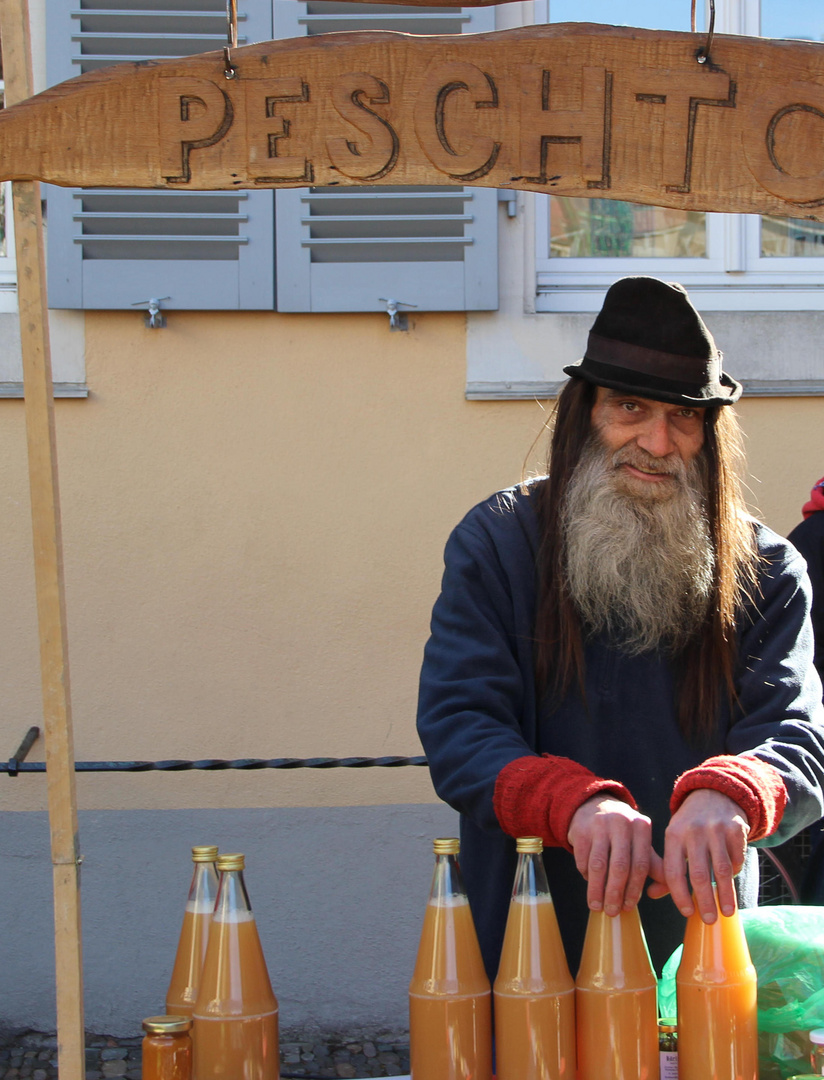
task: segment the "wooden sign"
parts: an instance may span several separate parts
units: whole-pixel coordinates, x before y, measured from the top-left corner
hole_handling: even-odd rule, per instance
[[[716,35],[708,64],[696,62],[705,36],[582,24],[554,24],[482,35],[419,37],[388,32],[356,32],[251,45],[231,54],[236,77],[227,79],[220,51],[179,60],[125,64],[75,78],[0,113],[0,179],[39,179],[62,185],[210,190],[314,185],[467,184],[609,198],[688,209],[769,213],[824,220],[824,45]]]

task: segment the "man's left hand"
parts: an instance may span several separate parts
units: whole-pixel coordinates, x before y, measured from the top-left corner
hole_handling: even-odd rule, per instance
[[[735,802],[719,792],[707,788],[690,792],[673,816],[666,831],[663,864],[665,883],[653,882],[648,889],[648,895],[654,898],[670,893],[675,904],[684,916],[691,916],[697,907],[704,923],[714,923],[718,913],[713,886],[713,879],[717,888],[718,906],[725,917],[733,914],[735,907],[734,877],[743,866],[749,830],[747,817]]]

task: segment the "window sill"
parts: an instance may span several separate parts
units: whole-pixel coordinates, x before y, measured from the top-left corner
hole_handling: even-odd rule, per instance
[[[795,283],[788,285],[769,283],[747,283],[732,279],[729,284],[703,283],[692,279],[688,273],[674,277],[686,287],[695,306],[700,312],[711,311],[739,312],[756,311],[824,311],[824,286],[820,283]],[[568,285],[543,285],[539,283],[535,304],[536,313],[596,313],[600,310],[608,284]],[[643,272],[653,272],[648,263]],[[616,272],[615,279],[623,275]],[[669,274],[660,276],[670,278]]]
[[[565,381],[467,382],[465,393],[466,400],[475,401],[525,400],[542,400],[555,399]],[[824,396],[824,379],[820,380],[743,380],[745,397],[809,397]]]
[[[0,281],[0,314],[18,314],[18,300],[16,284],[7,284]]]
[[[55,399],[73,399],[88,398],[89,392],[87,385],[82,383],[55,382],[53,386],[53,394]],[[0,399],[24,399],[24,394],[23,382],[0,382]]]

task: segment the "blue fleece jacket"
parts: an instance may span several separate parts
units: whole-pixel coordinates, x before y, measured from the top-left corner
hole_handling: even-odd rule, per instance
[[[493,807],[494,784],[502,768],[523,755],[546,753],[570,757],[602,777],[623,782],[653,822],[653,844],[661,854],[675,778],[714,754],[748,752],[772,765],[783,776],[789,800],[779,828],[768,843],[779,843],[824,814],[824,719],[820,682],[812,664],[809,586],[802,561],[790,545],[764,526],[757,526],[758,547],[764,560],[759,603],[740,618],[736,708],[722,707],[712,739],[698,749],[683,738],[676,720],[674,667],[669,659],[658,652],[630,658],[601,638],[585,645],[586,704],[574,686],[555,709],[539,699],[533,672],[533,636],[538,525],[533,488],[502,491],[473,509],[454,530],[446,546],[442,592],[435,605],[420,680],[418,727],[438,795],[461,813],[461,864],[488,972],[493,979],[497,968],[516,862],[514,840],[501,831]],[[546,849],[544,859],[571,970],[576,972],[587,919],[586,886],[566,849]],[[684,921],[668,897],[654,902],[644,896],[640,911],[654,965],[659,969],[683,937]],[[752,850],[738,884],[742,904],[753,905],[757,897],[756,853]]]

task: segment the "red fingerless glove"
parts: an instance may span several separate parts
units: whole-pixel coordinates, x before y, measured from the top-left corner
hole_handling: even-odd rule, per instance
[[[559,847],[572,851],[567,839],[571,818],[579,807],[592,796],[605,793],[615,796],[636,809],[637,805],[627,788],[619,782],[599,778],[587,768],[567,758],[545,754],[541,756],[527,756],[514,760],[502,769],[497,778],[493,800],[494,809],[502,830],[512,837],[540,836],[546,846]]]
[[[787,800],[787,791],[781,774],[771,765],[757,758],[748,756],[719,755],[708,759],[699,766],[685,772],[677,779],[670,802],[671,813],[675,813],[690,792],[700,789],[710,789],[724,794],[738,804],[747,817],[750,826],[749,841],[757,840],[772,834],[779,825]]]

